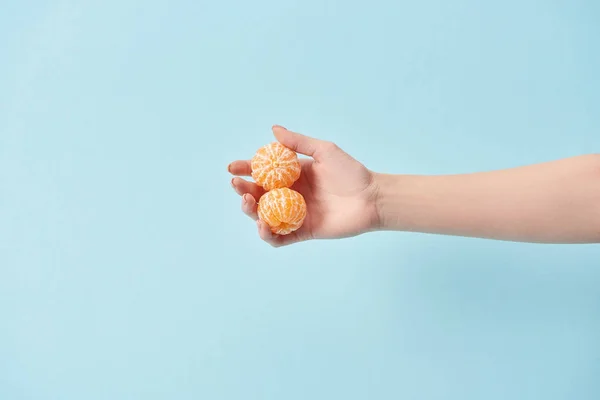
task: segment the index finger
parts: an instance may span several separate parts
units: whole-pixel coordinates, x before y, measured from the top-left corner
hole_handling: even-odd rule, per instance
[[[236,160],[229,164],[227,169],[231,174],[239,176],[251,176],[252,169],[251,168],[251,164],[249,160]]]

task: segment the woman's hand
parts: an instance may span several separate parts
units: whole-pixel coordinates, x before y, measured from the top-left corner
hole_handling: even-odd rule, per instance
[[[334,144],[289,131],[281,126],[273,126],[273,133],[280,143],[296,152],[311,157],[307,159],[301,158],[302,172],[299,180],[291,187],[304,196],[307,206],[307,215],[301,228],[291,234],[279,236],[272,233],[265,222],[258,220],[257,211],[257,202],[265,191],[254,183],[238,177],[251,175],[250,160],[240,160],[232,162],[228,167],[229,172],[237,177],[232,178],[232,185],[236,192],[242,196],[242,210],[257,222],[260,237],[267,242],[276,247],[310,239],[321,239],[350,237],[375,229],[379,224],[376,201],[377,190],[375,184],[374,173]]]

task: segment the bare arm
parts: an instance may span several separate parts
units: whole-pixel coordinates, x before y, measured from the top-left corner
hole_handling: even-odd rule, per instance
[[[376,198],[380,230],[397,230],[540,243],[600,243],[600,155],[586,155],[556,161],[498,171],[453,175],[429,176],[375,174]]]
[[[333,239],[349,237],[376,230],[406,231],[524,242],[551,243],[600,243],[600,154],[592,154],[503,170],[465,174],[428,176],[420,175],[386,174],[373,172],[333,143],[290,131],[280,126],[273,126],[273,132],[277,140],[285,146],[309,158],[303,162],[301,178],[292,187],[304,196],[308,210],[306,219],[298,230],[286,235],[274,235],[264,221],[257,221],[260,238],[277,247],[311,239]],[[257,205],[263,190],[254,183],[240,178],[250,174],[251,166],[249,160],[236,160],[228,166],[229,172],[236,176],[231,183],[234,189],[242,198],[242,211],[254,220],[258,220]]]

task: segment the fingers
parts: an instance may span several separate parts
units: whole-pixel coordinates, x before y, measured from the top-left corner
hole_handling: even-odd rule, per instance
[[[258,199],[264,194],[264,190],[254,183],[246,181],[238,177],[232,178],[232,185],[237,193],[241,195],[241,206],[243,213],[252,219],[257,222],[258,231],[261,238],[263,240],[274,247],[279,247],[297,242],[299,238],[296,232],[286,235],[278,235],[273,233],[267,223],[259,220],[257,212],[258,205],[256,199]]]
[[[244,194],[242,197],[242,211],[248,216],[254,220],[258,220],[257,209],[257,203],[255,199],[252,195],[248,194]]]
[[[259,186],[254,182],[250,182],[242,178],[235,177],[231,180],[231,184],[234,190],[240,195],[249,194],[255,198],[255,199],[259,199],[264,193],[264,189]]]
[[[279,247],[283,246],[288,245],[296,241],[296,235],[292,234],[284,235],[278,235],[273,233],[269,227],[268,224],[261,220],[257,220],[257,226],[259,235],[261,239],[269,244],[273,247]]]
[[[328,142],[290,131],[283,127],[276,125],[272,128],[275,138],[282,144],[298,153],[312,157],[318,160],[320,153],[327,149]]]
[[[231,174],[239,176],[251,176],[251,165],[249,160],[237,160],[228,165],[228,170]]]
[[[245,180],[240,176],[251,176],[252,173],[250,160],[236,160],[229,164],[227,168],[230,173],[235,176],[231,181],[231,185],[238,194],[242,196],[242,202],[241,206],[243,213],[256,221],[259,235],[261,239],[274,247],[279,247],[298,242],[302,239],[297,232],[293,232],[287,235],[278,235],[273,233],[266,222],[259,220],[257,212],[257,200],[265,193],[264,189],[255,183]],[[283,145],[301,154],[309,156],[318,161],[320,153],[326,154],[329,149],[328,145],[331,143],[306,136],[298,133],[292,132],[280,126],[274,126],[273,131],[276,138]],[[314,160],[300,160],[304,164],[314,162]]]
[[[278,235],[274,234],[266,222],[259,220],[257,220],[257,225],[258,231],[260,238],[275,247],[277,247],[278,240],[280,240]]]
[[[258,199],[264,194],[264,190],[254,183],[250,182],[238,177],[234,177],[231,182],[232,186],[237,193],[242,196],[242,211],[254,220],[258,220],[257,209],[257,203],[256,199]]]
[[[242,212],[257,222],[257,226],[260,238],[269,244],[274,247],[279,247],[293,243],[298,241],[298,236],[294,233],[287,235],[278,235],[273,233],[266,222],[259,220],[257,212],[257,203],[255,198],[250,194],[247,193],[242,196]]]
[[[273,233],[269,227],[268,224],[261,220],[257,220],[257,226],[259,235],[261,239],[269,244],[274,247],[280,247],[288,245],[299,242],[300,238],[296,232],[291,233],[286,235],[278,235]]]

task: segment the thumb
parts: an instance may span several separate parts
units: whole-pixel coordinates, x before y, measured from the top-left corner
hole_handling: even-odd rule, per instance
[[[275,138],[283,145],[298,153],[312,157],[317,158],[320,150],[322,150],[326,142],[318,139],[290,131],[283,127],[278,125],[276,125],[272,128]]]

